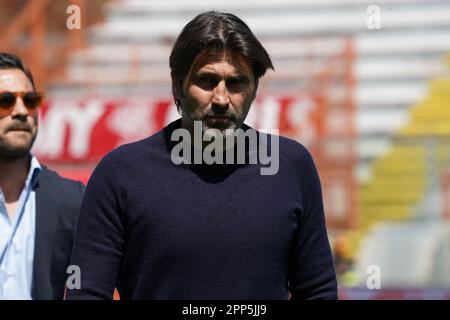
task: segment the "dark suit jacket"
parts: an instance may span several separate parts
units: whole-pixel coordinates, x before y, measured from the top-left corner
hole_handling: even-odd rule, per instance
[[[84,189],[83,183],[60,177],[57,173],[42,166],[42,170],[35,181],[33,187],[35,191],[36,199],[36,210],[35,243],[33,269],[32,290],[31,294],[33,299],[63,299],[64,295],[67,268],[70,262],[75,227],[77,221]]]

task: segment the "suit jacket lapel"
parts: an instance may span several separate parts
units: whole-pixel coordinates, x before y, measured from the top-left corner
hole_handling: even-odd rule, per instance
[[[35,242],[33,268],[32,291],[32,299],[53,299],[51,294],[52,290],[52,285],[50,276],[53,250],[53,245],[55,232],[57,225],[57,221],[55,211],[57,208],[56,197],[52,196],[55,190],[52,190],[51,180],[45,167],[43,167],[42,171],[37,178],[34,187],[36,199],[36,213],[35,236]]]

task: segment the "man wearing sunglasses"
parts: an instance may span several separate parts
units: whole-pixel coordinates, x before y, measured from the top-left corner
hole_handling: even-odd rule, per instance
[[[64,296],[66,273],[70,257],[73,239],[73,232],[78,214],[84,187],[81,183],[65,179],[43,166],[30,152],[38,131],[38,111],[43,99],[43,94],[35,90],[34,82],[31,74],[18,57],[12,54],[0,53],[0,299],[62,299]]]

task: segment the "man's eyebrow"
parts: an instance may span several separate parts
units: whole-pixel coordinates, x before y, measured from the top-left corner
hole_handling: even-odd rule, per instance
[[[214,77],[218,77],[218,76],[215,72],[209,71],[200,71],[194,74],[195,77],[207,76]]]
[[[199,78],[203,76],[205,76],[217,78],[219,77],[215,72],[211,71],[201,71],[194,74],[194,77]],[[226,78],[228,80],[234,80],[245,81],[249,81],[250,79],[249,77],[243,74],[235,74],[237,75],[232,75]]]
[[[251,79],[247,76],[242,74],[238,74],[238,75],[228,77],[228,79],[240,81],[248,81]]]

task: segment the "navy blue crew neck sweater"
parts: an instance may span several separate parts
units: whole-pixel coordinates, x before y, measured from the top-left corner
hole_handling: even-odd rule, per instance
[[[276,175],[260,175],[260,164],[235,165],[175,165],[171,159],[170,133],[182,123],[177,120],[149,138],[117,148],[102,159],[94,171],[86,189],[76,232],[71,264],[80,266],[81,272],[81,289],[67,290],[67,299],[111,299],[116,286],[122,299],[288,299],[290,291],[292,299],[337,299],[336,277],[325,225],[320,183],[311,155],[301,144],[280,136],[279,144],[280,164]]]

